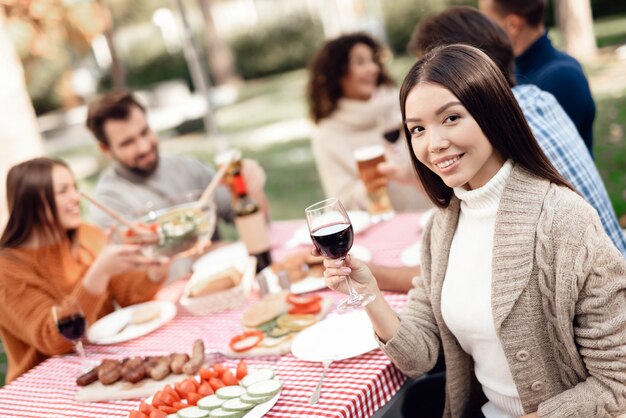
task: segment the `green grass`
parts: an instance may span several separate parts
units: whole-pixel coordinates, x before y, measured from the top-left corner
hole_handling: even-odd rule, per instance
[[[626,217],[626,127],[626,89],[615,97],[607,97],[597,101],[597,115],[594,125],[594,151],[596,164],[604,181],[617,215],[622,218]]]

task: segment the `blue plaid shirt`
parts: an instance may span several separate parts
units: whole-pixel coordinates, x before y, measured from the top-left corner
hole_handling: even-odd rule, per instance
[[[520,85],[513,88],[513,92],[534,135],[543,151],[559,173],[577,189],[588,203],[594,207],[598,213],[603,226],[606,232],[620,252],[626,257],[626,239],[619,225],[613,208],[599,173],[582,139],[573,123],[559,104],[552,94],[541,90],[533,85]]]

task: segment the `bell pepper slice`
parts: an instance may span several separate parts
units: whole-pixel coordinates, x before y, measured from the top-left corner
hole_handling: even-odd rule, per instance
[[[296,305],[287,312],[290,314],[317,314],[321,312],[321,301],[311,303],[304,305]]]
[[[264,336],[263,332],[258,330],[250,330],[245,332],[230,339],[229,347],[235,352],[240,352],[249,350],[253,348],[259,344],[263,340]]]
[[[309,305],[310,304],[321,301],[321,296],[317,294],[303,295],[289,294],[287,297],[287,302],[295,306]]]

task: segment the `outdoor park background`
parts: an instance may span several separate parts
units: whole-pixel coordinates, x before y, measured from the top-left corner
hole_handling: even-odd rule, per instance
[[[310,147],[305,87],[308,75],[306,67],[313,54],[325,39],[346,31],[367,30],[386,42],[391,50],[389,65],[398,86],[414,60],[404,49],[414,26],[422,17],[454,4],[476,5],[477,0],[141,0],[34,0],[30,2],[0,0],[0,34],[5,33],[19,55],[29,99],[36,113],[35,132],[43,153],[67,160],[75,171],[81,188],[89,194],[107,161],[101,156],[91,135],[84,129],[85,103],[96,95],[118,84],[137,91],[148,105],[150,122],[161,137],[161,152],[191,155],[211,165],[218,148],[224,145],[241,149],[245,157],[257,159],[267,172],[266,191],[271,203],[272,220],[302,218],[304,208],[323,197]],[[593,30],[599,54],[583,61],[597,106],[594,134],[594,156],[623,228],[626,225],[626,3],[609,0],[559,0],[563,2],[590,3],[593,13]],[[211,84],[208,102],[196,91],[181,39],[180,4],[186,11],[202,74]],[[552,41],[563,48],[563,38],[558,30],[552,0],[547,18]],[[18,115],[10,100],[0,104],[0,113]],[[0,140],[8,128],[6,117],[0,125]],[[228,237],[235,237],[234,229],[219,225]],[[205,121],[215,123],[206,133]],[[0,352],[0,386],[3,381]],[[18,3],[31,5],[24,9]],[[207,118],[207,102],[211,111]]]

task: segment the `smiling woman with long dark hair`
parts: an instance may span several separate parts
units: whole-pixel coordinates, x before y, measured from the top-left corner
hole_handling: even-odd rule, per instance
[[[10,219],[0,239],[0,333],[8,358],[7,382],[11,381],[49,356],[72,351],[72,344],[59,333],[52,318],[51,307],[69,296],[77,301],[85,315],[86,322],[91,323],[113,310],[113,299],[123,307],[151,299],[159,288],[167,270],[167,265],[141,255],[139,245],[111,245],[106,235],[98,228],[82,223],[80,211],[80,197],[73,174],[64,162],[48,158],[37,158],[14,166],[7,175],[7,194]]]
[[[430,51],[411,68],[401,88],[400,100],[413,165],[432,202],[440,207],[424,229],[422,247],[422,277],[416,280],[407,303],[399,317],[387,304],[367,266],[357,260],[325,260],[327,285],[345,293],[344,276],[349,273],[356,288],[378,295],[366,308],[382,349],[404,373],[414,378],[431,370],[443,348],[447,373],[444,417],[482,416],[489,418],[583,417],[594,418],[616,416],[626,411],[626,262],[604,231],[596,211],[570,187],[541,152],[501,71],[482,51],[469,46],[455,44]]]

